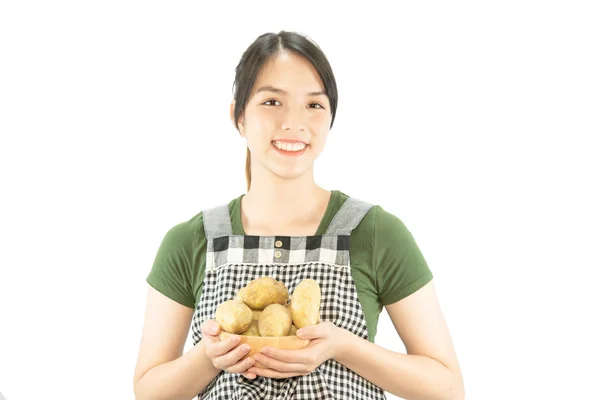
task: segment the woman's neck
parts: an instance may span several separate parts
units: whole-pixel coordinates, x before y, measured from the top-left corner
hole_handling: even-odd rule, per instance
[[[265,235],[311,235],[315,233],[328,205],[331,193],[317,185],[311,175],[288,180],[274,177],[275,181],[263,179],[253,179],[250,189],[247,194],[242,197],[241,207],[242,215],[242,222],[246,234]]]

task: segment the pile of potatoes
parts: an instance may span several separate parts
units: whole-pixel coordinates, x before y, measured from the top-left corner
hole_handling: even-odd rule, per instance
[[[289,292],[283,283],[270,277],[262,277],[253,280],[240,290],[234,299],[223,302],[217,308],[215,318],[225,332],[250,336],[277,337],[295,335],[296,330],[309,325],[320,323],[320,314],[321,292],[318,283],[312,279],[304,279],[295,289],[290,299]]]

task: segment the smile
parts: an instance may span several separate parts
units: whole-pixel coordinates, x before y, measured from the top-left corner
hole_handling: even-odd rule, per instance
[[[306,143],[300,142],[294,142],[278,141],[276,140],[271,142],[272,145],[276,152],[282,155],[291,157],[303,155],[306,150],[308,146]]]
[[[300,142],[292,142],[294,143],[279,141],[271,141],[272,145],[276,148],[287,152],[299,152],[305,149],[308,146],[304,143]]]

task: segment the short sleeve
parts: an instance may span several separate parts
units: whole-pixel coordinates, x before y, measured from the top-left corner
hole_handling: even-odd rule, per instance
[[[373,253],[375,272],[380,299],[383,305],[388,305],[396,302],[410,295],[418,290],[433,279],[433,275],[425,259],[412,234],[401,220],[378,205],[375,209],[374,222]]]
[[[160,245],[150,272],[145,281],[155,289],[173,300],[187,307],[191,308],[195,308],[195,303],[191,280],[192,272],[192,258],[194,242],[196,238],[196,234],[192,223],[188,221],[179,224],[171,228],[165,235]]]

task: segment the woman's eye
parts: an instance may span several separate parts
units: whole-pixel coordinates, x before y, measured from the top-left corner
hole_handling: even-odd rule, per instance
[[[279,101],[275,100],[268,100],[262,103],[263,105],[272,106],[280,106],[281,104]],[[309,106],[310,108],[317,109],[324,109],[324,108],[321,104],[317,103],[310,103]]]
[[[280,103],[276,100],[269,100],[263,103],[265,105],[280,105]],[[279,104],[274,104],[274,103],[278,103]]]

